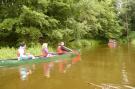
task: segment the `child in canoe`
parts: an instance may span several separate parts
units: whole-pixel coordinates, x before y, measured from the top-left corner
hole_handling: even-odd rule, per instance
[[[60,42],[58,45],[57,50],[57,52],[59,55],[64,54],[68,52],[72,52],[72,50],[64,46],[64,42]]]
[[[26,53],[26,44],[25,43],[21,43],[19,48],[17,52],[18,60],[33,59],[35,59],[35,57],[29,53]]]
[[[47,43],[43,43],[42,48],[42,52],[41,56],[44,57],[52,57],[53,55],[53,53],[50,53],[48,50],[48,44]]]

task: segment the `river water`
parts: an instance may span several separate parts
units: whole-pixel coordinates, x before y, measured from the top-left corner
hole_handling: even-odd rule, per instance
[[[95,48],[88,49],[83,49],[81,52],[81,56],[82,57],[78,56],[72,59],[75,61],[65,61],[53,63],[44,63],[36,65],[31,65],[15,67],[1,68],[0,69],[0,89],[135,89],[135,47],[133,46],[128,46],[124,45],[126,46],[121,46],[114,48],[109,48],[106,46],[102,46]]]

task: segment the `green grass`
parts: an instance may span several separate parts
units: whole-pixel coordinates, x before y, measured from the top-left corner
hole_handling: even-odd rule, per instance
[[[135,39],[132,39],[131,42],[132,45],[135,45]]]
[[[99,46],[100,41],[96,40],[92,40],[91,38],[91,40],[81,39],[82,40],[75,41],[70,44],[71,46],[71,48],[87,48],[85,47],[89,48],[96,47],[98,44]]]
[[[68,46],[69,48],[74,49],[78,49],[89,48],[96,47],[100,42],[101,41],[91,40],[77,40],[79,41],[75,41],[69,44],[71,46]],[[8,59],[17,58],[17,49],[15,48],[4,47],[0,49],[0,60],[3,59]],[[41,51],[42,47],[40,44],[38,44],[34,46],[29,47],[31,48],[26,48],[26,52],[29,53],[30,53],[35,56],[37,56],[41,55]],[[49,47],[49,52],[56,52],[56,49],[58,48],[55,48]]]
[[[28,52],[34,55],[34,56],[38,56],[41,55],[41,49],[42,49],[41,45],[35,45],[37,46],[33,46],[27,49],[27,53]],[[54,49],[52,47],[48,47],[49,52],[54,52]]]
[[[5,48],[1,48],[0,51],[0,60],[4,59],[8,59],[17,58],[17,49],[15,48],[3,47]],[[41,53],[41,45],[35,45],[37,46],[33,46],[31,47],[26,49],[26,52],[29,53],[30,53],[35,56],[39,56]],[[54,52],[54,49],[50,47],[49,48],[49,52]]]
[[[0,59],[7,59],[12,58],[16,58],[16,54],[17,52],[15,48],[11,48],[5,47],[7,48],[1,48],[0,51]]]

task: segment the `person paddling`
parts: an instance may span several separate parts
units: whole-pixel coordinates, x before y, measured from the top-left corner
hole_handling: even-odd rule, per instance
[[[64,42],[60,42],[58,45],[57,50],[57,52],[59,55],[64,54],[68,52],[72,52],[72,50],[64,46]]]
[[[17,52],[18,60],[33,59],[35,59],[35,57],[29,53],[26,53],[26,44],[25,43],[21,43],[19,48]]]
[[[116,40],[113,39],[109,39],[108,46],[108,47],[113,48],[114,48],[118,45],[117,44]]]

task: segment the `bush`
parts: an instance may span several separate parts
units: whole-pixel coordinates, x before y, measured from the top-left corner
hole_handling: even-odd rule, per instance
[[[90,47],[90,48],[98,45],[100,42],[96,40],[83,40],[85,39],[81,40],[75,41],[70,44],[72,48],[81,48]]]

